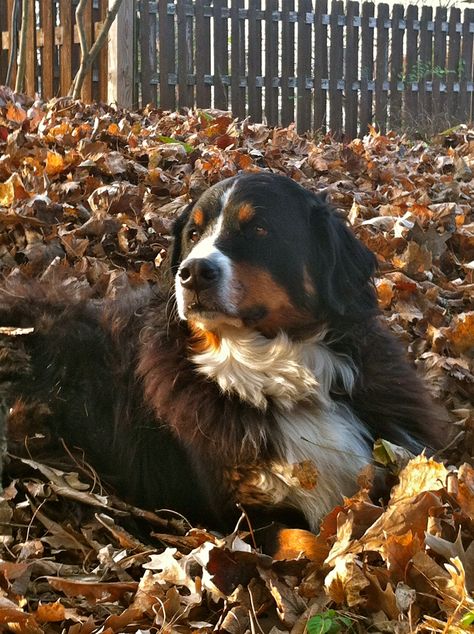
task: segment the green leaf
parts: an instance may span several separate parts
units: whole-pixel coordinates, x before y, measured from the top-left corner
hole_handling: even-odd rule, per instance
[[[203,117],[207,122],[209,122],[213,121],[215,117],[214,117],[209,113],[202,110],[200,110],[199,113],[199,115]]]
[[[306,627],[308,634],[338,634],[343,628],[348,631],[352,631],[353,622],[350,618],[346,617],[331,609],[315,615],[308,620]]]
[[[474,622],[474,611],[471,611],[464,615],[460,621],[461,626],[471,626]]]
[[[156,138],[163,143],[175,143],[179,144],[185,149],[188,154],[192,152],[194,150],[193,146],[184,142],[162,135],[161,135]]]

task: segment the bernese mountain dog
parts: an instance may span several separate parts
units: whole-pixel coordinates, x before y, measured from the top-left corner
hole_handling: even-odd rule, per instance
[[[415,452],[439,447],[442,420],[425,387],[405,358],[402,346],[380,321],[373,281],[377,258],[354,236],[339,213],[322,196],[311,193],[287,177],[265,172],[241,174],[212,186],[175,221],[173,244],[168,257],[169,284],[140,290],[116,300],[74,300],[62,289],[15,281],[4,284],[0,292],[0,324],[30,329],[2,349],[0,368],[2,385],[8,385],[10,447],[13,451],[34,446],[35,437],[25,440],[25,417],[37,426],[27,432],[51,446],[63,439],[69,448],[80,447],[86,461],[126,499],[142,507],[175,509],[191,521],[217,528],[231,528],[242,506],[257,523],[295,512],[315,531],[322,517],[344,498],[356,492],[358,473],[371,462],[373,440],[381,437]],[[11,354],[23,355],[22,371],[12,372]]]

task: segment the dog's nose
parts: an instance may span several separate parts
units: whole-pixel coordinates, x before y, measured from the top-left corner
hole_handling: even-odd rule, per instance
[[[183,263],[179,270],[179,276],[183,287],[189,289],[193,289],[198,291],[207,289],[216,284],[220,276],[220,269],[218,264],[209,259],[200,258],[189,260]]]

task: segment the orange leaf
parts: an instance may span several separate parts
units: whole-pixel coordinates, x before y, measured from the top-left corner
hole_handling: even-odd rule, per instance
[[[120,131],[119,126],[115,123],[111,123],[108,128],[107,130],[109,134],[116,136],[120,135]]]
[[[454,316],[451,325],[447,328],[440,329],[444,335],[445,335],[454,351],[459,354],[474,349],[474,311],[470,311]]]
[[[59,153],[48,151],[45,170],[48,175],[52,176],[60,173],[64,171],[66,166],[63,157]]]
[[[41,623],[54,622],[60,622],[64,620],[66,616],[64,607],[59,601],[55,601],[57,602],[46,604],[40,604],[37,609],[35,615],[36,619]]]
[[[383,309],[386,309],[390,307],[394,294],[394,285],[391,281],[384,279],[377,279],[376,282],[376,289],[380,307]]]
[[[6,117],[9,121],[13,121],[18,123],[22,123],[26,120],[27,116],[25,111],[19,106],[11,102],[8,105],[7,110]]]
[[[4,183],[0,183],[0,205],[6,207],[10,207],[15,199],[14,189],[13,185],[10,180]]]

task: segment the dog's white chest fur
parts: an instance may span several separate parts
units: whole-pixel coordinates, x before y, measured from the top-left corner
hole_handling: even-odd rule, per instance
[[[346,496],[355,492],[357,475],[361,469],[371,461],[369,435],[364,426],[349,408],[332,400],[330,392],[336,381],[350,394],[354,381],[354,371],[349,360],[337,355],[323,343],[324,333],[305,342],[292,342],[283,333],[270,340],[254,331],[228,327],[222,335],[220,349],[206,351],[192,357],[198,371],[215,380],[224,393],[236,393],[243,400],[264,411],[270,406],[278,428],[271,438],[280,457],[272,463],[253,470],[252,481],[245,483],[247,492],[253,489],[270,504],[301,509],[312,529],[316,529],[322,517]]]

